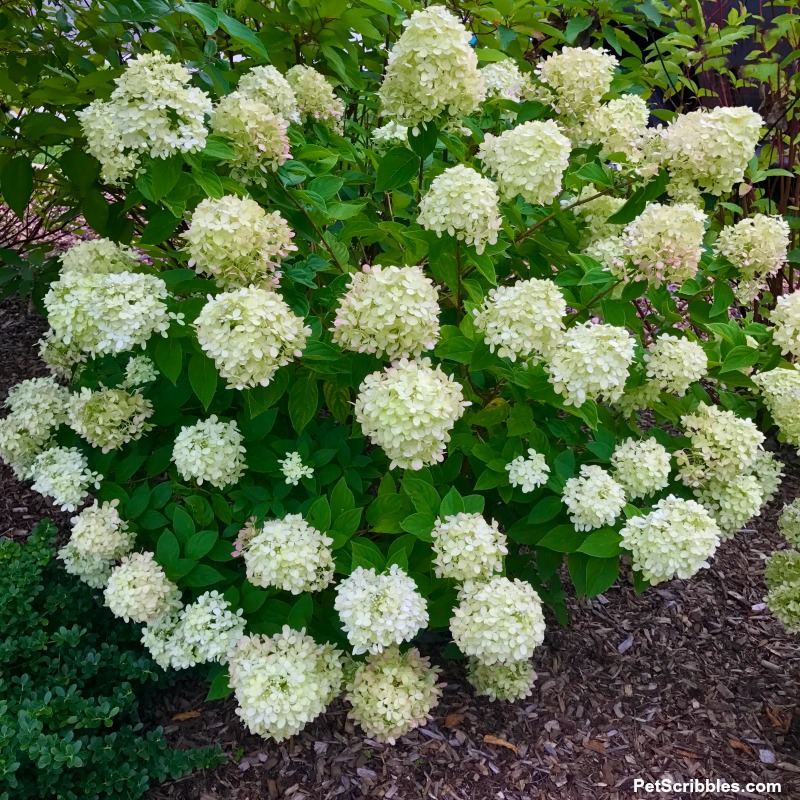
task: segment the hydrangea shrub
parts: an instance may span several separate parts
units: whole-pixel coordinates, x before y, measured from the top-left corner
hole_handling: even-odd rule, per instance
[[[760,197],[750,181],[762,119],[747,109],[692,112],[655,128],[615,55],[568,46],[536,65],[473,48],[464,22],[440,5],[411,13],[379,72],[357,70],[357,48],[329,75],[304,62],[283,70],[243,57],[213,86],[160,52],[131,57],[108,99],[99,98],[80,113],[83,135],[106,180],[122,193],[138,234],[82,242],[61,256],[62,271],[43,300],[51,327],[40,350],[54,377],[24,383],[10,392],[0,429],[0,455],[57,506],[75,512],[72,537],[59,554],[66,569],[104,591],[105,603],[117,616],[144,624],[143,640],[158,662],[176,669],[209,662],[212,698],[234,691],[242,720],[255,732],[278,740],[293,735],[342,693],[366,734],[390,741],[428,720],[441,691],[435,666],[413,644],[430,629],[452,637],[449,653],[465,655],[476,691],[495,700],[525,698],[536,680],[530,659],[545,637],[545,605],[565,622],[564,573],[580,596],[595,596],[629,574],[638,589],[706,568],[722,539],[737,532],[778,489],[782,466],[763,445],[773,422],[784,440],[800,446],[797,415],[800,374],[789,359],[800,351],[800,293],[778,298],[760,292],[788,257],[788,229],[761,197],[756,217],[744,218],[734,199],[740,186]],[[732,309],[737,298],[760,296],[762,318]],[[204,6],[206,32],[230,18]]]

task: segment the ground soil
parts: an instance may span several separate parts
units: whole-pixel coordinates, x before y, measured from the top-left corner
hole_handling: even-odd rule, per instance
[[[204,703],[205,687],[191,676],[144,713],[146,722],[163,724],[173,745],[186,747],[218,741],[228,757],[227,765],[153,788],[148,800],[312,800],[374,798],[389,800],[624,800],[649,797],[800,798],[800,640],[787,634],[764,607],[763,563],[769,552],[784,546],[774,524],[782,503],[800,494],[800,466],[793,451],[784,450],[788,470],[781,495],[751,527],[723,545],[710,567],[690,581],[672,581],[637,597],[626,577],[602,596],[589,601],[570,600],[571,627],[561,628],[550,618],[546,640],[533,659],[539,677],[530,699],[512,704],[491,702],[475,697],[458,662],[444,662],[445,693],[432,723],[389,747],[367,739],[346,720],[347,707],[340,701],[298,736],[278,745],[248,734],[236,718],[233,700]],[[0,303],[0,399],[9,385],[41,372],[34,347],[44,327],[40,319],[17,300]],[[37,520],[54,514],[47,504],[0,466],[0,534],[22,536]],[[680,781],[696,779],[781,784],[781,794],[766,791],[656,794],[633,790],[634,779],[669,779]]]

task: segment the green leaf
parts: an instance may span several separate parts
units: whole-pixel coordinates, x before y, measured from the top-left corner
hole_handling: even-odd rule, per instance
[[[349,488],[344,478],[338,481],[330,495],[330,507],[332,515],[334,519],[338,518],[344,512],[349,511],[355,508],[355,501],[353,493]]]
[[[219,571],[214,568],[204,564],[197,564],[183,580],[184,585],[195,588],[203,588],[223,582],[225,578]]]
[[[137,520],[137,524],[142,528],[146,530],[155,530],[166,527],[168,525],[168,521],[166,517],[158,511],[153,509],[149,509]]]
[[[252,30],[237,20],[224,13],[218,11],[219,26],[235,41],[243,45],[243,50],[252,54],[263,58],[269,61],[269,55],[267,49]]]
[[[155,245],[160,244],[168,240],[176,230],[181,221],[169,211],[161,209],[157,211],[150,219],[143,231],[140,241],[142,245]]]
[[[24,156],[16,156],[8,162],[2,171],[0,185],[6,203],[20,219],[22,219],[33,192],[33,168],[29,159]]]
[[[404,147],[395,147],[388,151],[379,164],[376,177],[375,189],[379,192],[385,192],[403,186],[416,176],[420,165],[420,158],[412,151]]]
[[[736,303],[734,294],[728,282],[723,279],[717,278],[714,284],[713,291],[713,302],[711,307],[710,316],[717,316],[723,314],[727,314],[729,308],[735,305]]]
[[[186,558],[194,560],[199,560],[208,553],[217,541],[219,532],[211,530],[204,530],[196,533],[189,538],[185,547],[185,554]]]
[[[205,410],[207,411],[215,395],[218,379],[217,369],[213,361],[202,353],[195,353],[190,359],[188,369],[189,381],[195,394],[201,402]]]
[[[290,381],[290,374],[288,370],[279,369],[270,382],[266,387],[258,387],[243,390],[248,414],[251,420],[256,418],[270,409],[279,400],[286,390]]]
[[[532,524],[538,525],[546,523],[556,517],[562,509],[563,505],[560,497],[553,495],[542,498],[532,509],[527,520]]]
[[[620,534],[614,530],[609,528],[604,528],[590,533],[579,548],[579,552],[598,558],[611,558],[618,555],[623,551],[620,546],[621,538]]]
[[[434,515],[438,512],[441,503],[441,499],[438,493],[432,484],[423,480],[406,475],[402,481],[402,488],[411,500],[415,508],[419,512],[425,512]]]
[[[170,337],[159,339],[155,346],[154,353],[156,364],[160,372],[174,385],[181,372],[183,353],[180,340]]]
[[[224,196],[225,192],[222,182],[217,174],[210,170],[193,169],[191,174],[195,181],[208,197],[218,199]]]
[[[183,508],[176,506],[173,510],[172,518],[173,528],[178,539],[183,543],[187,542],[190,537],[194,535],[196,529],[195,524],[190,515]],[[169,514],[169,509],[166,510]]]
[[[449,516],[455,515],[464,511],[464,505],[463,500],[459,492],[453,486],[445,496],[442,501],[439,508],[439,516],[443,519]]]
[[[235,158],[235,153],[231,146],[222,138],[214,136],[209,136],[206,141],[206,144],[202,152],[203,156],[220,160],[229,160]]]
[[[409,144],[412,150],[423,160],[435,150],[438,137],[438,130],[435,124],[430,121],[417,126],[417,133],[412,129],[409,130],[408,137]]]
[[[584,532],[576,531],[572,525],[561,525],[552,529],[543,537],[537,542],[537,546],[563,553],[572,553],[578,551],[588,535]]]
[[[418,512],[405,517],[401,522],[401,529],[417,538],[430,542],[433,540],[431,533],[436,522],[436,517],[433,513],[425,512]]]
[[[376,533],[399,533],[402,529],[400,524],[410,509],[410,505],[406,497],[398,494],[383,494],[375,498],[367,509],[367,521]]]
[[[323,385],[323,393],[326,406],[333,416],[338,422],[345,423],[348,419],[352,411],[352,406],[350,390],[348,387],[338,385],[330,381],[326,381]]]
[[[217,675],[211,683],[209,690],[205,698],[206,702],[223,699],[228,697],[233,693],[233,689],[229,686],[229,675],[226,667],[224,670]]]
[[[296,630],[302,630],[308,627],[312,617],[314,608],[313,597],[311,593],[304,594],[296,601],[288,615],[287,621],[290,626]]]
[[[745,346],[735,346],[725,355],[724,360],[720,368],[721,373],[729,372],[743,368],[753,366],[759,360],[759,352],[751,347]]]
[[[571,18],[568,22],[565,29],[565,36],[566,40],[569,44],[573,44],[579,35],[591,26],[593,22],[592,18],[588,16],[580,16]]]
[[[168,530],[164,530],[159,537],[156,548],[156,560],[167,570],[171,569],[177,562],[180,557],[180,547],[177,539],[173,533]]]
[[[158,201],[169,193],[176,185],[181,175],[183,166],[183,159],[179,156],[173,156],[169,158],[154,160],[151,165],[150,169],[151,177],[151,186],[154,199]]]
[[[318,391],[316,378],[306,377],[297,380],[290,390],[288,406],[291,422],[294,429],[299,435],[317,413],[318,401]]]
[[[330,504],[326,497],[319,497],[311,506],[305,515],[305,518],[308,524],[324,533],[331,527],[332,513]]]
[[[350,546],[352,555],[352,568],[353,570],[360,566],[366,569],[373,568],[379,572],[385,567],[385,559],[379,548],[371,540],[359,538],[350,542]]]

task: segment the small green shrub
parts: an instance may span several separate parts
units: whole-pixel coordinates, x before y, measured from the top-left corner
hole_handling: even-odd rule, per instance
[[[140,798],[152,782],[179,776],[194,769],[213,766],[221,759],[218,747],[184,751],[169,748],[161,729],[145,732],[135,713],[143,692],[168,678],[134,641],[136,635],[130,626],[117,625],[110,613],[100,607],[92,589],[58,570],[52,561],[55,527],[44,521],[33,531],[26,546],[7,540],[0,541],[0,581],[5,599],[0,606],[0,800],[55,799]]]

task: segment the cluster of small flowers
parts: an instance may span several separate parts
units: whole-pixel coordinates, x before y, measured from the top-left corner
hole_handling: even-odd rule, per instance
[[[344,629],[355,654],[380,652],[392,644],[399,644],[412,638],[419,630],[427,625],[429,619],[425,600],[419,593],[415,582],[397,564],[393,564],[387,574],[379,574],[372,568],[357,567],[351,574],[337,586],[334,607],[339,614]]]
[[[362,382],[355,405],[355,416],[365,435],[384,450],[391,462],[391,468],[399,467],[414,470],[443,460],[445,447],[450,438],[449,432],[470,403],[463,400],[462,386],[443,372],[440,366],[432,369],[430,359],[415,360],[400,359],[382,372],[371,373]]]
[[[195,325],[198,341],[204,352],[215,361],[219,374],[228,381],[228,388],[241,389],[268,385],[278,369],[301,355],[311,331],[278,294],[267,289],[249,286],[210,297],[198,316]]]
[[[758,480],[762,490],[762,505],[771,500],[777,492],[782,483],[784,463],[776,458],[774,453],[761,449],[751,467],[752,473]]]
[[[103,453],[116,449],[129,442],[137,440],[153,426],[146,421],[153,415],[153,403],[137,392],[130,393],[120,388],[101,388],[95,391],[84,387],[77,393],[72,395],[68,407],[68,425],[94,447],[100,448]]]
[[[587,399],[598,400],[602,398],[610,402],[616,402],[622,395],[634,354],[634,339],[625,328],[587,321],[565,331],[546,368],[549,374],[549,380],[556,392],[563,396],[565,405],[581,406]]]
[[[89,469],[87,459],[77,448],[55,447],[44,451],[35,457],[29,472],[33,490],[52,499],[64,511],[75,511],[87,496],[91,487],[98,488],[103,476]]]
[[[155,661],[164,669],[185,669],[199,664],[214,661],[226,664],[228,655],[244,635],[245,620],[241,609],[232,610],[229,602],[217,591],[210,591],[203,594],[193,603],[183,608],[179,613],[163,616],[144,627],[141,640]]]
[[[800,498],[797,498],[788,504],[785,504],[778,520],[778,528],[788,543],[795,547],[800,546]]]
[[[267,186],[266,175],[274,171],[292,157],[287,132],[289,122],[271,110],[269,105],[244,93],[236,91],[222,98],[211,113],[211,126],[214,132],[228,140],[234,150],[234,157],[231,161],[231,177],[244,183],[254,183],[261,186]]]
[[[705,377],[708,367],[708,359],[702,347],[696,341],[667,334],[662,334],[649,345],[644,356],[647,378],[661,390],[675,393],[682,397],[691,385]]]
[[[261,636],[243,636],[229,655],[230,684],[238,702],[237,714],[254,734],[281,741],[300,732],[305,725],[321,714],[340,690],[343,680],[342,657],[340,652],[328,644],[318,644],[303,631],[295,631],[284,625],[281,632],[271,637]]]
[[[503,568],[503,559],[507,554],[506,537],[499,529],[497,521],[492,520],[491,525],[478,513],[467,514],[462,512],[437,521],[432,530],[434,559],[433,564],[437,577],[463,581],[487,579],[495,572],[501,572]]]
[[[3,404],[11,411],[0,423],[0,459],[11,467],[17,477],[22,480],[29,478],[34,459],[48,446],[54,433],[67,418],[66,408],[69,401],[69,392],[50,377],[27,379],[11,388]]]
[[[288,453],[284,459],[279,459],[278,462],[281,467],[281,471],[285,477],[285,483],[296,486],[302,478],[312,478],[314,474],[314,469],[310,466],[304,465],[302,458],[299,452],[294,451]]]
[[[756,474],[742,474],[732,480],[728,479],[724,481],[710,480],[700,488],[695,488],[694,493],[698,500],[713,516],[720,527],[722,538],[730,538],[744,526],[750,519],[759,514],[765,499],[763,486]]]
[[[303,121],[311,120],[322,123],[337,132],[342,132],[344,109],[344,104],[323,75],[312,68],[304,65],[297,65],[289,69],[285,77],[295,95],[298,107],[298,113]]]
[[[308,524],[300,514],[291,514],[281,519],[267,521],[257,525],[252,522],[246,523],[242,538],[245,543],[243,554],[248,578],[252,584],[262,587],[275,587],[293,594],[321,591],[333,581],[334,565],[331,547],[333,540]]]
[[[174,443],[172,458],[177,470],[184,480],[194,480],[201,485],[206,482],[217,488],[223,488],[237,483],[246,469],[244,441],[235,420],[227,422],[219,421],[215,414],[206,420],[202,420],[193,425],[182,427]]]
[[[572,115],[581,119],[586,118],[599,104],[600,100],[610,89],[615,69],[619,63],[616,58],[600,49],[573,47],[575,48],[563,48],[560,52],[551,54],[537,66],[536,71],[541,81],[553,91],[556,109],[560,114]]]
[[[54,377],[69,381],[73,379],[81,369],[81,365],[89,359],[75,343],[67,344],[57,337],[51,328],[38,342],[39,355]]]
[[[650,112],[646,101],[637,95],[629,94],[597,106],[590,111],[583,125],[579,130],[580,138],[587,142],[600,144],[602,157],[622,153],[627,157],[628,161],[634,163],[639,160],[641,153],[639,145],[646,133]]]
[[[71,520],[72,530],[69,542],[58,551],[58,557],[63,563],[66,571],[78,577],[93,588],[101,588],[106,585],[114,564],[117,560],[130,553],[135,543],[135,536],[117,510],[118,500],[109,503],[105,502],[100,506],[97,501]]]
[[[456,17],[443,6],[436,5],[415,12],[403,23],[405,30],[389,53],[386,71],[379,93],[383,114],[407,126],[417,126],[446,113],[455,118],[466,116],[479,108],[485,97],[485,87],[475,52],[471,45],[471,35]]]
[[[768,560],[765,569],[765,577],[768,590],[766,600],[770,609],[777,619],[792,633],[800,633],[800,552],[794,550],[774,552]]]
[[[450,628],[454,641],[465,655],[474,657],[487,666],[498,664],[508,664],[529,659],[535,648],[543,642],[545,625],[540,597],[528,582],[495,576],[484,582],[467,582],[459,593],[459,605],[455,607],[450,623]]]
[[[800,355],[800,290],[777,298],[775,307],[771,313],[770,318],[774,325],[772,331],[774,343],[780,347],[783,354],[789,353],[795,356]]]
[[[371,136],[377,147],[382,149],[397,145],[404,145],[408,140],[408,127],[392,120],[373,130]]]
[[[800,370],[793,368],[779,368],[754,375],[753,380],[760,388],[764,401],[775,423],[780,429],[781,434],[786,441],[796,446],[800,446],[800,416],[796,413],[800,403]]]
[[[628,438],[616,446],[612,454],[611,459],[615,479],[624,489],[628,500],[643,498],[662,490],[668,485],[671,466],[671,460],[669,452],[653,438],[638,440]]]
[[[498,189],[503,200],[512,200],[518,195],[533,205],[547,205],[561,193],[563,175],[568,166],[572,145],[555,120],[525,122],[496,136],[487,133],[478,151],[478,155],[491,175],[496,177]]]
[[[294,89],[278,69],[270,65],[253,67],[242,76],[237,87],[240,94],[263,103],[273,112],[289,122],[301,122],[297,99]]]
[[[142,154],[148,153],[152,158],[166,158],[179,152],[197,152],[205,146],[206,139],[205,116],[211,112],[211,100],[201,89],[190,86],[190,74],[182,65],[169,62],[169,57],[161,53],[141,54],[127,62],[125,71],[116,81],[116,86],[109,101],[95,101],[77,114],[87,141],[88,151],[101,162],[103,178],[110,183],[120,185],[138,170]]]
[[[478,694],[489,697],[492,701],[499,700],[514,701],[524,699],[532,694],[533,686],[537,676],[530,661],[522,660],[509,663],[488,665],[474,658],[470,658],[468,664],[468,680]]]
[[[751,420],[738,417],[734,412],[721,409],[717,406],[701,403],[696,412],[682,417],[681,422],[691,441],[690,452],[680,451],[676,455],[681,479],[686,485],[699,488],[709,481],[716,481],[721,485],[735,480],[739,475],[746,473],[752,468],[765,437]]]
[[[719,196],[729,193],[735,184],[743,180],[746,168],[755,151],[763,121],[759,115],[746,107],[717,107],[711,110],[699,110],[677,116],[669,126],[660,132],[660,159],[670,172],[671,180],[670,192],[675,196],[695,200],[697,190]]]
[[[777,273],[787,261],[790,229],[787,221],[782,217],[757,214],[751,218],[744,219],[734,225],[725,226],[720,233],[714,245],[715,252],[727,258],[738,271],[740,278],[736,292],[737,299],[743,303],[749,303],[758,297],[765,286],[765,279]]]
[[[49,321],[58,340],[66,345],[74,344],[86,353],[96,356],[123,352],[144,345],[156,332],[166,337],[171,318],[166,303],[168,292],[165,282],[156,275],[122,272],[109,274],[66,273],[51,286],[44,299]]]
[[[544,456],[533,449],[527,449],[528,457],[519,456],[511,461],[505,468],[508,472],[509,482],[512,487],[520,487],[523,493],[530,493],[547,482],[550,472],[550,468],[547,464]]]
[[[686,579],[692,577],[699,569],[708,567],[708,559],[715,553],[720,542],[721,532],[715,520],[703,506],[692,500],[685,500],[671,495],[658,502],[649,514],[631,517],[620,531],[623,546],[632,553],[633,569],[642,573],[643,578],[653,584],[677,577]]]
[[[159,374],[153,362],[149,357],[142,355],[136,355],[129,359],[125,368],[123,381],[120,385],[121,388],[128,389],[142,386],[156,380]]]
[[[655,286],[659,286],[663,283],[680,283],[696,275],[701,256],[706,217],[702,211],[687,202],[670,205],[650,203],[639,216],[627,225],[622,235],[624,256],[634,265],[636,274]]]
[[[140,263],[138,256],[131,248],[114,242],[105,238],[100,238],[77,242],[61,255],[62,274],[68,273],[79,274],[106,274],[126,272],[135,270]]]
[[[483,82],[487,99],[495,99],[509,100],[515,102],[521,102],[528,85],[528,77],[522,74],[514,61],[510,59],[490,63],[481,68],[480,72]]]
[[[105,604],[114,615],[128,621],[150,624],[178,611],[182,606],[181,593],[177,586],[167,578],[161,565],[156,561],[152,552],[132,553],[123,557],[119,565],[112,569],[104,592]]]
[[[615,277],[622,279],[626,278],[626,261],[624,241],[621,234],[603,236],[602,238],[590,239],[584,250],[585,254],[601,263]],[[587,231],[590,236],[592,231]]]
[[[425,725],[431,717],[431,711],[441,695],[441,688],[437,681],[439,669],[431,666],[429,659],[420,655],[416,648],[411,648],[403,654],[397,646],[392,646],[380,653],[369,655],[364,663],[359,665],[354,675],[346,687],[346,698],[352,706],[350,715],[371,738],[394,744],[396,738],[415,728]]]
[[[475,327],[483,333],[486,342],[493,353],[496,349],[499,356],[508,358],[512,361],[534,357],[549,357],[553,354],[564,327],[563,318],[566,312],[566,303],[560,290],[551,280],[533,279],[518,281],[511,286],[503,286],[490,290],[481,307],[475,310]]]
[[[574,213],[580,216],[586,228],[586,244],[596,243],[609,238],[615,242],[621,258],[622,244],[621,239],[618,235],[621,231],[621,226],[607,221],[626,203],[625,199],[606,194],[599,194],[598,188],[591,183],[583,187],[577,199],[582,203],[574,207]],[[609,245],[603,245],[604,249]]]
[[[396,266],[364,265],[363,271],[352,276],[346,293],[340,301],[332,330],[334,342],[349,350],[376,354],[390,359],[418,357],[422,351],[432,349],[439,339],[439,307],[436,287],[419,266],[400,267]]]
[[[195,267],[198,272],[216,279],[219,285],[225,288],[254,285],[272,288],[276,279],[275,272],[279,267],[282,259],[298,248],[293,243],[294,232],[277,211],[268,213],[253,199],[227,195],[220,198],[207,198],[201,201],[191,216],[189,228],[181,235],[187,242],[186,248],[190,257],[189,265]]]
[[[417,221],[424,229],[434,231],[440,236],[445,232],[469,244],[473,244],[480,255],[488,244],[495,244],[502,225],[502,219],[499,212],[497,188],[494,183],[467,165],[460,164],[449,168],[432,180],[428,191],[420,202]]]
[[[565,483],[561,500],[566,505],[571,522],[578,531],[586,531],[612,524],[619,515],[626,503],[625,488],[599,465],[582,465],[579,476],[568,479]]]

